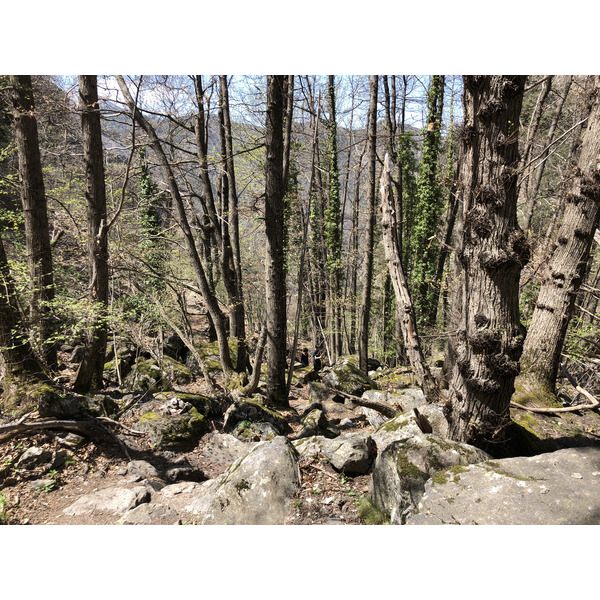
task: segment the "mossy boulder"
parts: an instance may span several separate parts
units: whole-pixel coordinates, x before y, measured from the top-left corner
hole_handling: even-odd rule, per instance
[[[167,374],[172,383],[180,385],[186,385],[192,383],[195,379],[195,375],[189,367],[169,356],[163,356],[163,369]]]
[[[142,359],[137,361],[123,381],[123,388],[130,390],[136,390],[169,391],[173,389],[167,373],[161,369],[156,360],[152,359]]]
[[[195,345],[195,346],[209,373],[216,373],[222,371],[222,365],[220,355],[218,341]],[[185,364],[194,374],[201,374],[201,370],[199,365],[192,353],[188,353]],[[235,365],[237,360],[237,341],[229,338],[228,343],[232,363]]]
[[[443,439],[432,434],[420,433],[412,437],[392,442],[378,455],[374,465],[369,495],[374,505],[389,516],[392,523],[403,524],[408,514],[416,507],[424,492],[426,482],[435,474],[451,467],[481,462],[491,458],[488,454],[477,448],[464,444]]]
[[[222,417],[227,407],[221,399],[211,397],[200,394],[179,392],[180,391],[167,391],[154,394],[154,400],[161,403],[165,403],[175,399],[188,403],[194,407],[199,413],[211,418],[216,417]]]
[[[284,416],[276,411],[265,406],[260,402],[253,400],[247,400],[233,403],[225,413],[223,429],[226,433],[231,433],[240,422],[244,421],[248,421],[252,423],[270,423],[280,435],[285,435],[292,431]]]
[[[255,423],[245,420],[238,423],[231,432],[231,435],[237,439],[244,442],[257,442],[270,440],[280,435],[276,428],[270,423],[258,422],[260,423]]]
[[[183,414],[171,415],[161,415],[151,411],[142,415],[135,429],[148,433],[151,442],[156,449],[189,450],[195,447],[202,436],[209,431],[208,420],[193,407]]]
[[[376,389],[378,385],[359,369],[358,364],[354,362],[353,357],[341,357],[322,378],[322,382],[326,385],[330,387],[352,395],[359,396],[365,391],[369,389]]]

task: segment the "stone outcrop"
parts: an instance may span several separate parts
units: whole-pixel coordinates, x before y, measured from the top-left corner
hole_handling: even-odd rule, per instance
[[[531,457],[519,457],[495,460],[441,471],[428,481],[422,497],[405,523],[410,525],[433,524],[527,525],[600,524],[600,447],[584,447],[561,450]]]
[[[185,510],[194,515],[203,524],[256,524],[273,525],[284,524],[299,486],[299,473],[297,461],[297,453],[286,438],[280,436],[270,441],[259,443],[247,454],[233,463],[224,473],[215,479],[201,484],[198,492]]]

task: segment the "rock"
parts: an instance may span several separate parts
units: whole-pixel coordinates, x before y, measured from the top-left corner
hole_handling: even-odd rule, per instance
[[[272,439],[280,434],[276,428],[270,423],[253,423],[246,420],[237,424],[230,434],[242,441],[260,442]]]
[[[56,479],[46,478],[44,479],[39,479],[29,482],[29,487],[35,491],[50,491],[55,488],[56,484]]]
[[[73,349],[73,350],[71,355],[69,359],[69,362],[74,363],[79,363],[83,360],[84,354],[84,347],[82,346],[78,346]]]
[[[244,421],[248,421],[252,423],[270,423],[281,436],[291,432],[291,428],[284,417],[274,410],[270,409],[258,402],[250,400],[245,400],[231,405],[225,412],[223,430],[227,433],[231,433],[240,422]]]
[[[169,356],[163,356],[163,369],[167,374],[171,382],[180,385],[185,385],[195,381],[195,375],[189,367]]]
[[[436,473],[452,466],[481,462],[490,458],[488,454],[472,446],[442,439],[432,434],[424,434],[419,431],[414,436],[389,443],[376,458],[370,488],[370,496],[376,507],[388,514],[393,524],[402,524],[408,514],[419,502],[424,492],[427,480]]]
[[[339,423],[339,427],[342,429],[352,428],[354,424],[351,419],[347,418],[343,418]]]
[[[133,366],[128,374],[123,380],[123,387],[130,390],[142,390],[165,391],[172,390],[172,386],[169,380],[167,373],[160,368],[156,360],[140,358]]]
[[[332,367],[330,371],[323,376],[322,380],[325,385],[352,395],[359,396],[368,389],[376,388],[377,386],[367,375],[360,370],[357,364],[353,361],[352,357],[341,357]]]
[[[371,357],[367,358],[367,367],[369,371],[375,371],[381,367],[381,364],[379,360],[378,360],[374,358]]]
[[[344,402],[344,397],[336,392],[333,388],[327,386],[320,382],[310,382],[308,389],[308,397],[311,405],[317,403],[321,405],[326,401]]]
[[[182,339],[175,332],[164,339],[163,344],[163,351],[164,355],[172,358],[178,361],[185,361],[186,358],[189,352]]]
[[[117,522],[117,524],[124,525],[176,525],[180,523],[179,515],[176,511],[169,507],[164,505],[151,503],[153,504],[143,504],[133,509],[126,512]]]
[[[420,428],[419,428],[413,411],[400,414],[381,425],[373,432],[372,436],[377,446],[379,453],[392,442],[409,438],[422,433]],[[433,434],[443,439],[447,438],[448,434],[448,424],[443,413],[443,407],[439,404],[422,405],[419,409],[420,413],[426,417],[432,426],[433,430]]]
[[[358,432],[341,435],[334,439],[329,439],[323,436],[315,436],[294,441],[294,446],[302,457],[323,455],[336,470],[349,474],[365,474],[371,466],[376,454],[376,447],[370,435],[364,432]]]
[[[71,448],[79,448],[85,441],[84,437],[74,433],[70,432],[65,435],[58,438],[61,444],[65,445]]]
[[[15,465],[15,468],[19,470],[32,470],[38,467],[44,466],[50,468],[53,458],[53,454],[51,451],[37,447],[30,447],[20,456]]]
[[[517,457],[483,462],[458,469],[448,469],[438,473],[425,485],[425,493],[407,521],[410,525],[453,523],[457,524],[554,525],[600,524],[600,447],[582,447],[562,450],[530,457]]]
[[[185,509],[200,518],[202,524],[248,524],[279,525],[284,524],[292,508],[292,503],[299,488],[297,453],[286,438],[280,436],[270,441],[258,443],[249,453],[232,464],[222,475],[202,485],[202,489]]]
[[[160,402],[165,403],[173,400],[177,400],[191,405],[200,413],[208,417],[222,417],[226,407],[221,400],[200,394],[179,392],[180,391],[167,391],[154,394],[154,399]]]
[[[108,416],[116,414],[119,410],[119,406],[115,400],[106,394],[97,394],[87,399],[87,411],[96,416]]]
[[[315,408],[305,416],[302,419],[303,429],[298,434],[296,439],[304,438],[319,435],[324,435],[329,425],[321,409]]]
[[[257,443],[246,441],[242,441],[229,434],[217,432],[212,432],[205,435],[202,439],[202,446],[199,452],[200,456],[205,458],[218,465],[229,465],[246,454],[257,445]]]
[[[183,466],[178,466],[170,468],[165,471],[165,478],[168,482],[173,483],[184,481],[201,482],[207,479],[202,470],[196,467],[189,465],[185,465]]]
[[[158,478],[159,474],[156,468],[148,462],[143,460],[134,460],[129,462],[126,466],[119,469],[116,473],[118,475],[135,475],[141,478]]]
[[[136,354],[134,349],[124,348],[118,348],[117,351],[118,360],[115,360],[114,355],[114,350],[111,345],[107,350],[106,363],[105,361],[103,376],[107,381],[113,384],[119,384],[119,379],[117,371],[117,365],[122,380],[128,375],[135,361]]]
[[[298,367],[294,369],[292,381],[293,384],[298,384],[305,385],[311,382],[318,381],[319,377],[318,373],[310,366],[303,367]]]
[[[137,506],[150,500],[150,494],[146,487],[138,486],[131,489],[120,487],[111,487],[100,490],[84,496],[80,498],[71,505],[63,510],[64,514],[70,516],[92,515],[99,514],[110,514],[112,515],[121,514]]]
[[[166,415],[162,416],[154,412],[148,412],[142,415],[135,428],[148,434],[151,442],[156,449],[171,449],[188,450],[193,448],[204,433],[208,431],[207,419],[192,407],[189,411],[178,415]]]
[[[70,393],[68,394],[60,394],[56,393],[51,396],[47,396],[40,398],[38,405],[38,411],[41,417],[53,417],[61,419],[64,418],[66,419],[83,416],[88,412],[89,405],[86,397]]]

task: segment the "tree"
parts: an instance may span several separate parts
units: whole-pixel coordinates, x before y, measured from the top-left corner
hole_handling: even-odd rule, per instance
[[[341,310],[341,300],[340,296],[342,269],[341,259],[342,251],[342,223],[340,201],[340,180],[338,160],[336,111],[335,84],[335,77],[330,74],[328,89],[329,119],[328,123],[329,143],[329,194],[328,203],[324,216],[324,230],[327,253],[326,265],[330,280],[330,298],[329,302],[331,318],[330,327],[333,331],[332,344],[334,356],[340,356],[342,351]]]
[[[565,203],[563,218],[547,260],[547,265],[525,342],[521,362],[521,374],[517,381],[518,389],[514,401],[521,402],[533,400],[549,406],[557,406],[555,386],[564,340],[573,311],[576,295],[587,273],[591,247],[595,232],[600,222],[600,175],[598,161],[600,153],[600,77],[594,75],[587,126],[582,138],[580,154],[576,164],[572,168],[565,183],[564,199]]]
[[[30,317],[32,330],[37,330],[43,357],[50,367],[56,367],[57,359],[55,342],[53,338],[55,326],[51,312],[51,305],[55,297],[54,279],[46,197],[41,162],[35,106],[31,75],[11,75],[13,113],[14,117],[15,137],[19,162],[19,174],[25,225],[26,251],[31,287]]]
[[[362,371],[368,372],[367,360],[368,355],[369,326],[371,303],[371,295],[373,268],[373,257],[375,214],[376,156],[377,112],[378,84],[378,75],[370,77],[370,93],[368,139],[369,154],[368,159],[369,163],[367,210],[367,235],[365,245],[365,258],[363,274],[363,287],[361,303],[358,341],[359,359],[359,366]]]
[[[435,325],[436,307],[433,302],[437,296],[433,293],[434,286],[439,286],[440,282],[434,280],[438,245],[433,238],[437,232],[443,208],[441,183],[439,173],[438,161],[441,147],[441,123],[443,107],[445,77],[437,75],[432,77],[427,95],[428,109],[427,126],[423,133],[422,155],[419,167],[414,223],[411,233],[411,249],[413,253],[413,267],[412,271],[413,285],[416,294],[415,303],[418,321],[423,324]]]
[[[117,82],[133,117],[148,136],[152,148],[157,158],[167,184],[174,205],[176,221],[184,237],[184,242],[188,252],[201,295],[214,324],[218,339],[220,359],[227,380],[233,374],[233,367],[229,350],[225,316],[220,307],[217,299],[210,287],[195,241],[194,235],[186,212],[186,208],[172,167],[153,126],[144,116],[131,95],[127,86],[122,76],[116,76]]]
[[[285,76],[267,76],[266,151],[265,188],[266,266],[267,360],[267,396],[270,401],[279,405],[286,405],[288,401],[285,377],[286,365],[286,305],[285,264],[283,234],[284,218],[283,138],[284,90]]]
[[[86,194],[88,237],[87,242],[89,273],[89,299],[92,306],[93,316],[88,327],[83,359],[80,365],[74,384],[74,389],[79,392],[87,392],[90,388],[101,389],[103,384],[103,374],[107,341],[107,312],[109,289],[108,250],[108,231],[101,123],[96,76],[83,76],[79,77],[79,94],[82,119],[83,146],[86,180]]]
[[[451,366],[450,379],[450,400],[447,409],[451,438],[494,451],[495,444],[504,440],[506,426],[510,422],[509,407],[526,331],[519,321],[518,285],[521,269],[529,259],[529,248],[526,238],[517,223],[517,181],[519,120],[526,76],[465,76],[463,102],[464,122],[461,134],[461,156],[458,189],[459,204],[458,225],[455,245],[462,273],[453,299],[454,315],[448,342],[448,362]]]
[[[27,330],[21,317],[18,300],[2,240],[0,237],[0,352],[3,370],[3,386],[2,413],[25,413],[32,409],[37,408],[37,402],[45,395],[52,394],[53,390],[47,382],[47,378],[43,366],[33,351],[27,335]]]

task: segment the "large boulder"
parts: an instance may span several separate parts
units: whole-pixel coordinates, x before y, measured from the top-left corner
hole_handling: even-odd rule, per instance
[[[322,378],[323,383],[330,387],[352,395],[359,396],[368,389],[372,389],[377,388],[377,384],[370,379],[365,373],[361,371],[352,357],[341,357]]]
[[[314,436],[297,440],[293,442],[295,449],[304,457],[320,455],[327,459],[336,470],[348,474],[363,474],[368,472],[376,456],[376,447],[370,435],[365,432],[357,432],[338,436],[334,439],[330,439],[323,436]]]
[[[167,391],[173,389],[167,373],[162,370],[155,359],[148,359],[140,358],[133,366],[127,375],[123,380],[123,388],[131,390],[140,390]]]
[[[116,486],[96,491],[81,497],[68,507],[63,510],[64,514],[71,517],[84,516],[82,515],[90,516],[102,514],[115,515],[122,514],[145,502],[149,502],[150,498],[150,494],[148,490],[145,486],[137,486],[130,489],[124,487]]]
[[[258,444],[250,441],[243,441],[230,434],[215,432],[210,432],[203,437],[199,455],[203,458],[219,466],[230,465],[238,459],[244,456]]]
[[[172,383],[179,385],[186,385],[192,383],[195,379],[195,375],[190,368],[181,362],[169,356],[163,356],[163,369]]]
[[[233,463],[224,473],[215,479],[200,485],[199,492],[185,509],[199,519],[202,524],[230,524],[279,525],[284,524],[292,507],[292,503],[299,488],[299,474],[297,460],[297,453],[286,438],[280,436],[270,441],[259,443],[247,454]]]
[[[424,492],[426,482],[432,475],[449,467],[485,461],[491,457],[487,453],[469,445],[442,439],[432,434],[419,433],[413,436],[390,443],[376,458],[369,493],[374,505],[388,515],[393,524],[402,524],[408,514],[418,503]]]
[[[222,417],[226,407],[222,400],[201,394],[191,393],[186,393],[178,391],[157,392],[154,396],[154,400],[167,408],[185,405],[187,404],[192,406],[200,413],[208,417]]]
[[[400,414],[384,423],[373,431],[372,436],[380,453],[388,445],[393,442],[409,438],[422,433],[413,411]],[[419,410],[420,414],[426,418],[432,427],[432,433],[437,436],[443,439],[448,438],[448,424],[443,412],[443,408],[441,404],[429,404],[422,406]]]
[[[276,411],[265,406],[259,402],[252,400],[244,400],[235,403],[230,406],[225,413],[224,419],[223,430],[227,433],[231,433],[239,423],[246,421],[253,423],[270,423],[281,436],[291,432],[291,428],[285,418]]]
[[[117,524],[134,525],[176,525],[181,523],[177,511],[167,506],[160,504],[150,504],[144,503],[124,513],[117,522]]]
[[[561,450],[531,457],[517,457],[483,462],[459,468],[452,468],[436,473],[426,484],[424,494],[405,523],[414,525],[429,524],[488,524],[521,525],[600,524],[600,447],[584,447]]]
[[[152,443],[156,449],[189,450],[195,447],[201,436],[209,430],[207,419],[193,407],[184,413],[169,415],[161,415],[151,411],[143,414],[135,428],[147,433]]]

